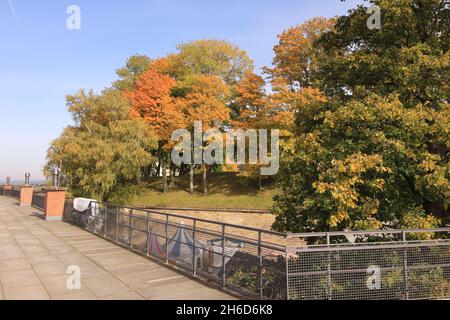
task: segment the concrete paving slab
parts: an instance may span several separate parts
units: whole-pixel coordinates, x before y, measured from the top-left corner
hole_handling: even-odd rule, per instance
[[[27,258],[31,264],[36,264],[48,262],[55,262],[59,261],[57,257],[56,256],[49,253],[41,253],[39,254],[32,254],[28,256],[27,257]]]
[[[39,277],[44,278],[42,277],[57,276],[65,276],[66,274],[67,266],[62,263],[58,261],[59,262],[46,262],[38,264],[34,264],[33,266],[34,270]]]
[[[8,288],[4,289],[5,300],[49,300],[50,298],[45,288],[41,285],[37,285],[35,286]]]
[[[198,297],[205,299],[233,299],[229,295],[200,283],[161,265],[69,224],[62,222],[47,222],[42,219],[42,213],[35,208],[17,206],[17,200],[0,196],[0,299],[27,299],[84,300],[107,299],[111,300],[140,299],[194,299]],[[81,273],[81,290],[70,290],[67,285],[68,278],[67,267],[72,265],[79,266]]]
[[[0,261],[0,273],[2,273],[10,271],[14,271],[31,270],[31,266],[30,262],[26,259],[24,258],[20,258],[22,259],[1,260]]]
[[[102,276],[97,276],[83,279],[82,283],[99,298],[109,296],[115,294],[120,294],[125,293],[130,291],[130,287],[129,287],[123,282],[119,280],[113,276],[109,274]]]
[[[40,280],[36,273],[32,270],[23,270],[21,271],[14,271],[2,272],[0,276],[0,280],[2,283],[2,285],[5,290],[11,288],[31,286],[37,285],[41,284]]]
[[[10,247],[1,248],[0,251],[0,260],[9,260],[14,259],[25,258],[25,254],[23,252],[19,247],[14,247],[10,246]]]
[[[50,294],[50,296],[52,300],[97,300],[97,298],[94,294],[87,290],[76,290],[76,291],[59,294]]]
[[[110,295],[102,298],[102,300],[145,300],[145,298],[137,293],[133,291],[128,291],[130,292],[126,292],[118,294]]]
[[[44,286],[48,292],[51,296],[58,295],[68,294],[76,292],[74,291],[76,290],[72,290],[67,287],[67,282],[68,278],[67,275],[59,275],[55,276],[52,276],[40,278]],[[82,283],[80,289],[82,290],[84,289]]]

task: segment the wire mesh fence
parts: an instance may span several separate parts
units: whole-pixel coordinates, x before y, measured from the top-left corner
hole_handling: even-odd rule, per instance
[[[66,204],[64,219],[69,222],[76,224],[93,233],[148,256],[173,265],[189,274],[232,290],[244,297],[264,299],[286,299],[286,270],[285,263],[286,247],[266,240],[265,237],[285,239],[285,235],[281,233],[223,223],[179,215],[165,213],[149,210],[92,202],[90,208],[82,213],[74,211],[71,203]]]
[[[173,265],[188,274],[229,289],[247,298],[305,300],[339,300],[446,299],[450,299],[450,228],[370,231],[354,232],[350,231],[294,234],[287,234],[180,215],[103,203],[92,202],[88,210],[81,212],[74,211],[72,201],[66,201],[64,219],[91,232],[142,254]],[[42,209],[46,196],[36,193],[33,197],[33,206]],[[0,188],[0,192],[12,197],[18,197],[12,190],[4,190]]]
[[[404,230],[365,232],[342,232],[323,234],[308,234],[290,235],[291,238],[304,238],[305,246],[287,247],[288,299],[297,300],[316,300],[320,299],[339,300],[348,300],[352,299],[365,300],[422,299],[450,299],[450,251],[449,228],[428,230]]]

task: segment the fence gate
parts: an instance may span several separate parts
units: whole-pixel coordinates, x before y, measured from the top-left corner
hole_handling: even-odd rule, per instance
[[[403,241],[375,242],[317,245],[287,248],[287,275],[288,299],[297,300],[320,300],[324,299],[337,300],[422,299],[450,299],[450,240],[441,239],[426,241]]]

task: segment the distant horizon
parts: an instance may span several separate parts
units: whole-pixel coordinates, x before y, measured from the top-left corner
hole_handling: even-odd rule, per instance
[[[227,40],[245,50],[254,61],[256,73],[264,66],[270,66],[273,58],[273,46],[278,42],[277,35],[290,27],[317,16],[331,17],[344,14],[363,0],[328,0],[319,2],[311,0],[257,1],[208,1],[200,0],[194,4],[177,1],[123,1],[93,2],[85,1],[32,2],[21,0],[0,2],[0,34],[5,44],[0,58],[0,111],[1,116],[0,135],[2,139],[0,143],[0,181],[5,181],[8,175],[15,181],[21,181],[25,172],[31,172],[31,178],[40,181],[45,180],[42,170],[45,164],[46,151],[52,142],[72,120],[65,104],[65,95],[74,93],[83,88],[99,92],[117,79],[115,70],[123,66],[127,58],[134,54],[144,54],[154,58],[175,51],[177,44],[193,40],[210,38]],[[69,30],[66,25],[67,9],[72,4],[79,6],[81,11],[81,30]],[[234,9],[239,4],[239,10]]]
[[[45,179],[37,179],[35,180],[31,179],[30,182],[31,185],[41,185],[45,184],[47,180]],[[24,183],[24,179],[22,180],[11,180],[10,184],[16,186],[19,185],[23,185]],[[2,185],[6,184],[6,180],[4,179],[0,179],[0,185]]]

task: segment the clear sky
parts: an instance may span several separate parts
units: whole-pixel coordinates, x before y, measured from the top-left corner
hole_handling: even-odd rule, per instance
[[[289,27],[316,16],[328,17],[343,14],[362,0],[270,0],[97,0],[93,1],[81,0],[0,0],[0,184],[9,175],[14,180],[22,180],[25,171],[31,172],[32,179],[41,179],[46,152],[49,145],[71,121],[65,105],[65,95],[74,93],[80,88],[92,88],[98,92],[116,79],[115,70],[124,65],[126,58],[136,53],[156,57],[175,51],[175,46],[179,43],[197,39],[212,38],[227,40],[246,50],[254,61],[257,68],[271,64],[273,53],[272,49],[277,41],[277,35]],[[81,30],[69,30],[66,26],[68,5],[78,5],[81,10]]]

